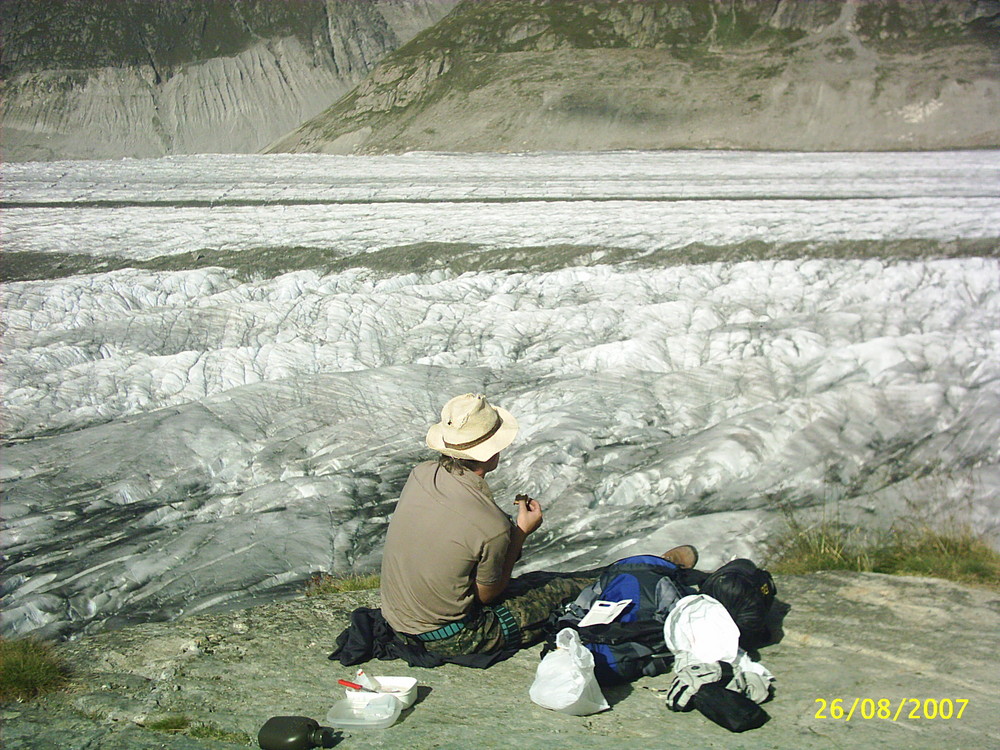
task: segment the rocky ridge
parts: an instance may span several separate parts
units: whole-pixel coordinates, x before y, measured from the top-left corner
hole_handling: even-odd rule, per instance
[[[419,702],[388,730],[344,731],[338,747],[559,749],[676,746],[746,749],[788,747],[982,748],[1000,743],[995,720],[1000,704],[995,687],[995,644],[1000,631],[1000,599],[994,591],[929,579],[840,572],[778,577],[779,606],[784,613],[779,642],[761,650],[760,659],[777,677],[777,696],[765,706],[772,719],[758,730],[734,736],[696,713],[674,714],[666,710],[660,693],[671,681],[664,675],[606,691],[612,710],[587,717],[573,717],[541,709],[527,699],[539,652],[535,647],[483,672],[450,665],[433,670],[408,668],[403,662],[373,662],[366,667],[371,674],[406,674],[419,678]],[[35,703],[0,706],[6,750],[46,747],[119,749],[156,748],[194,750],[254,745],[258,729],[271,715],[307,715],[322,722],[331,705],[343,695],[336,679],[351,677],[354,671],[326,658],[353,608],[379,604],[376,591],[285,601],[239,611],[129,627],[61,645],[76,674],[71,689]],[[152,729],[172,717],[176,729],[166,732]]]
[[[0,65],[3,98],[2,141],[4,160],[141,157],[207,152],[226,153],[254,152],[326,107],[360,81],[382,57],[443,16],[457,0],[306,0],[292,4],[253,0],[213,3],[206,0],[163,1],[125,0],[104,5],[84,2],[54,3],[43,0],[9,0],[5,4],[3,56]]]
[[[444,19],[383,60],[365,81],[327,110],[272,146],[271,151],[366,153],[432,150],[482,151],[707,148],[817,150],[937,149],[1000,145],[1000,10],[995,4],[966,0],[933,3],[859,0],[820,3],[701,0],[630,2],[611,0],[506,0],[492,3],[463,2]]]

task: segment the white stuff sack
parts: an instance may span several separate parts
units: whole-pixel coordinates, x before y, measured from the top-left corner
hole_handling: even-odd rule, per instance
[[[675,670],[690,663],[710,664],[717,661],[734,662],[739,654],[739,629],[723,605],[708,595],[700,594],[683,597],[670,612],[664,624],[664,637],[666,645],[676,656]]]
[[[587,715],[605,710],[610,707],[605,698],[595,677],[593,654],[581,643],[578,632],[566,627],[555,636],[556,650],[548,653],[539,664],[528,694],[531,700],[542,707],[578,716]]]
[[[664,636],[666,645],[675,655],[674,672],[692,664],[709,664],[719,661],[731,663],[734,669],[734,680],[727,688],[733,689],[733,684],[737,684],[736,690],[760,704],[770,696],[769,686],[775,678],[763,665],[751,660],[749,656],[738,644],[740,635],[738,627],[722,604],[708,595],[700,594],[683,597],[671,611],[664,624]]]

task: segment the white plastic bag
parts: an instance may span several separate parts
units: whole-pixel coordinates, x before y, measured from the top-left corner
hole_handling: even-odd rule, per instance
[[[535,678],[529,690],[530,700],[543,707],[578,716],[587,715],[605,710],[610,707],[605,698],[595,677],[593,654],[582,644],[576,631],[566,627],[556,635],[556,650],[547,654],[538,665]]]

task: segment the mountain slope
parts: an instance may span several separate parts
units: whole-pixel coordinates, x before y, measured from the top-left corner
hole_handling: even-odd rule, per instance
[[[457,0],[302,0],[292,3],[263,0],[126,0],[100,4],[85,0],[6,0],[4,7],[4,44],[0,61],[3,101],[3,159],[106,158],[204,152],[253,152],[320,111],[358,82],[382,57],[443,16]]]
[[[740,0],[499,0],[487,3],[465,0],[444,19],[386,58],[358,88],[273,146],[272,151],[371,152],[418,150],[512,150],[648,148],[889,149],[1000,146],[1000,15],[995,4],[965,0],[921,1],[845,0],[827,2]]]

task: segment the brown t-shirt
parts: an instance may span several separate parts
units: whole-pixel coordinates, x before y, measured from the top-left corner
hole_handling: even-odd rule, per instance
[[[474,602],[474,581],[491,586],[499,581],[510,540],[511,521],[497,506],[485,481],[469,470],[460,475],[449,473],[434,460],[417,465],[411,472],[389,524],[384,550],[381,573],[382,614],[397,632],[420,634],[461,619],[468,613]]]

